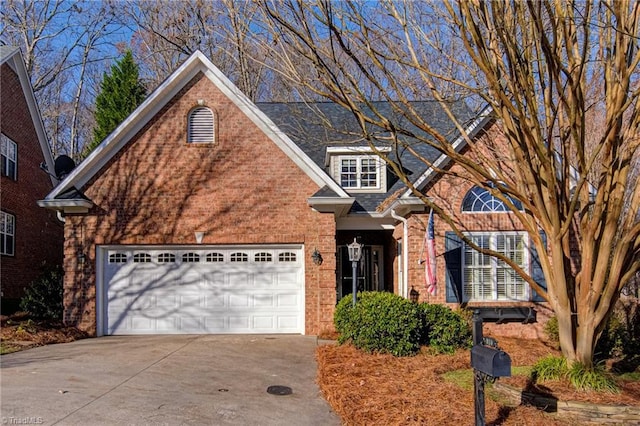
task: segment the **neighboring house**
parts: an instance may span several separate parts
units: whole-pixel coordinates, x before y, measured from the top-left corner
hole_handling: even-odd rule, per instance
[[[0,135],[2,171],[1,181],[0,244],[1,255],[0,264],[2,311],[7,312],[16,309],[25,289],[41,274],[43,261],[51,266],[62,265],[63,226],[54,212],[43,210],[36,203],[52,190],[55,181],[39,167],[43,163],[53,172],[54,164],[38,108],[20,50],[9,46],[0,46],[0,91]]]
[[[407,298],[412,286],[421,293],[421,299],[436,303],[483,305],[488,318],[526,320],[533,295],[527,285],[492,262],[469,252],[445,227],[443,221],[436,221],[439,291],[435,297],[424,292],[424,266],[419,264],[428,216],[427,209],[358,137],[348,113],[332,104],[253,104],[201,52],[196,52],[177,70],[39,204],[65,213],[65,321],[98,335],[173,333],[292,333],[319,334],[333,329],[333,314],[337,300],[351,294],[352,275],[346,246],[356,238],[364,247],[358,273],[359,290],[392,291]],[[425,165],[405,153],[397,160],[429,196],[440,197],[464,217],[474,238],[510,252],[528,269],[536,256],[528,252],[527,235],[516,231],[508,213],[500,212],[500,205],[478,189],[429,172]],[[436,103],[422,102],[415,104],[461,151],[465,146]],[[496,132],[487,113],[476,120],[469,117],[469,136],[491,138]],[[436,151],[422,148],[421,155],[445,164]],[[454,109],[462,116],[469,114],[461,103]],[[381,143],[379,151],[392,153]]]

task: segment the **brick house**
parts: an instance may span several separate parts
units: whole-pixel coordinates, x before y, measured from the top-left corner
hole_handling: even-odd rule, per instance
[[[54,164],[46,135],[20,50],[7,46],[0,46],[1,81],[0,86],[0,135],[2,168],[1,185],[0,239],[1,243],[1,261],[0,265],[2,310],[8,312],[16,309],[26,287],[41,274],[43,261],[52,266],[62,264],[63,228],[55,213],[38,208],[37,202],[53,189],[55,180],[39,168],[43,162],[50,170],[54,170]]]
[[[464,248],[438,220],[436,224],[439,288],[435,297],[424,291],[424,266],[419,264],[428,214],[426,206],[410,193],[363,141],[354,138],[352,118],[334,104],[252,104],[201,52],[196,52],[178,69],[39,204],[65,213],[65,321],[97,334],[214,333],[288,333],[319,334],[333,329],[333,311],[338,300],[351,294],[352,273],[346,246],[355,239],[364,246],[357,278],[359,290],[392,291],[407,298],[412,286],[421,292],[421,300],[454,305],[479,303],[495,320],[527,319],[535,297],[525,283],[508,277],[499,282],[462,282],[464,277],[478,275],[479,264],[462,265]],[[529,254],[526,235],[515,230],[508,213],[486,210],[495,204],[482,192],[431,174],[422,162],[403,153],[402,163],[423,191],[443,196],[458,211],[465,206],[469,231],[495,245],[497,240],[529,266],[535,256]],[[465,146],[436,104],[422,101],[417,106],[463,150]],[[487,114],[469,120],[468,135],[491,138],[493,123]],[[437,152],[425,148],[421,154],[445,164]],[[390,148],[380,145],[379,151],[390,154]],[[456,111],[468,114],[462,104]]]

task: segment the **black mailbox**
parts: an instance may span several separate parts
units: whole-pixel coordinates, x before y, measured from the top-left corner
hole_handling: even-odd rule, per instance
[[[471,367],[492,377],[511,377],[511,360],[509,356],[506,352],[491,347],[480,345],[474,345],[471,350]]]

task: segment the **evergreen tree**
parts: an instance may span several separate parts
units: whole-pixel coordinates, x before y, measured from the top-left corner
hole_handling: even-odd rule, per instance
[[[96,99],[96,107],[95,116],[96,124],[93,141],[85,149],[85,157],[127,117],[146,97],[146,91],[139,78],[139,69],[133,58],[131,51],[127,51],[122,59],[112,66],[110,74],[104,73],[101,85],[101,90]]]

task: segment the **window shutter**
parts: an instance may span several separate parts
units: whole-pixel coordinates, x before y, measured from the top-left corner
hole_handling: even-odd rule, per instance
[[[209,108],[203,107],[198,107],[190,112],[188,126],[188,142],[193,143],[214,143],[214,118],[213,113]]]
[[[540,258],[535,247],[530,243],[531,269],[531,276],[533,280],[546,290],[547,288],[545,279],[543,271],[541,265]],[[532,289],[532,300],[536,302],[543,302],[546,300],[544,298]],[[546,235],[544,231],[540,231],[540,235],[546,249],[547,243],[547,239]]]
[[[450,231],[445,233],[445,251],[444,256],[446,267],[446,302],[453,303],[462,303],[462,257],[463,243],[460,237],[453,232]]]

